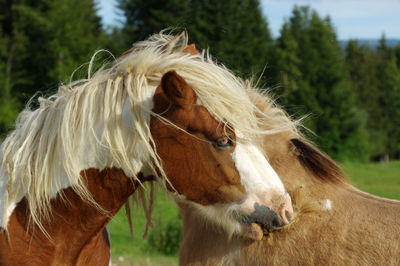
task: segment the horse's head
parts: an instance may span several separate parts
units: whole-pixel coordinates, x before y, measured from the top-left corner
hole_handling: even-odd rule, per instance
[[[88,169],[103,169],[115,167],[122,170],[125,176],[134,180],[143,181],[139,173],[153,175],[159,173],[167,182],[167,188],[180,200],[194,205],[201,215],[233,232],[238,232],[254,238],[262,236],[262,227],[268,230],[286,224],[292,211],[290,201],[281,182],[262,154],[252,142],[260,121],[255,114],[256,109],[244,90],[244,83],[223,67],[197,54],[194,46],[188,46],[188,34],[184,31],[175,37],[160,33],[136,44],[110,67],[101,68],[87,79],[73,82],[66,86],[61,86],[58,93],[40,101],[40,107],[34,111],[28,108],[21,113],[17,121],[16,128],[0,147],[0,195],[6,195],[0,201],[0,226],[6,229],[9,215],[15,206],[24,196],[27,200],[29,211],[34,222],[39,225],[42,218],[50,217],[51,201],[63,188],[72,187],[77,195],[100,208],[92,196],[81,173]]]
[[[175,194],[178,201],[182,201],[194,205],[196,211],[210,221],[220,225],[230,233],[234,233],[254,239],[261,239],[265,231],[279,228],[289,223],[293,212],[291,201],[280,179],[257,146],[247,142],[241,141],[240,132],[236,132],[227,124],[216,120],[205,107],[197,103],[197,97],[195,92],[180,75],[173,71],[169,71],[162,77],[161,84],[157,89],[153,99],[154,106],[153,110],[157,115],[152,117],[150,127],[151,133],[155,142],[157,153],[161,159],[163,168],[169,180],[171,185],[167,185],[168,190]]]

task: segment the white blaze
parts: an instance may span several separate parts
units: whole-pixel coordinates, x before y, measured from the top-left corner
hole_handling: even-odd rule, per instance
[[[277,174],[268,162],[265,157],[256,146],[248,144],[243,144],[238,142],[232,155],[236,168],[240,175],[242,184],[245,188],[249,196],[253,194],[259,195],[264,194],[267,192],[273,192],[281,194],[285,193],[284,185]]]
[[[218,225],[222,226],[226,231],[229,237],[236,233],[242,234],[243,225],[237,219],[237,214],[246,215],[250,215],[254,210],[254,203],[266,206],[277,212],[285,202],[288,196],[286,192],[283,184],[278,175],[270,165],[262,152],[254,145],[237,142],[236,147],[232,155],[235,166],[240,176],[241,182],[245,189],[247,194],[246,198],[242,201],[233,203],[227,205],[223,204],[219,204],[204,206],[199,204],[193,203],[199,211],[200,217],[206,217],[211,221]],[[226,214],[231,212],[236,214],[228,219]]]

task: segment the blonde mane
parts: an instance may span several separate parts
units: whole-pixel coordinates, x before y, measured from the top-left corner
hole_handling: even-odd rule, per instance
[[[257,135],[261,133],[274,133],[286,129],[288,124],[281,123],[270,130],[261,130],[261,125],[268,122],[271,118],[259,111],[246,94],[252,87],[251,83],[240,80],[224,67],[213,62],[207,54],[191,55],[183,52],[188,40],[186,32],[178,38],[167,34],[162,33],[151,36],[148,40],[136,44],[110,67],[100,69],[91,77],[60,87],[57,94],[39,99],[40,107],[33,111],[28,107],[21,112],[16,122],[16,128],[1,145],[0,156],[0,195],[4,200],[0,202],[0,226],[6,229],[9,216],[17,203],[25,196],[32,221],[40,227],[42,218],[48,219],[52,216],[49,212],[50,201],[64,188],[71,186],[78,195],[92,203],[100,209],[93,200],[80,174],[82,170],[90,168],[102,169],[108,167],[120,167],[129,178],[137,179],[136,174],[145,169],[156,176],[156,167],[161,173],[161,179],[168,180],[162,170],[162,164],[155,150],[149,127],[150,116],[152,112],[152,98],[163,74],[170,70],[176,70],[195,91],[198,97],[198,104],[205,106],[216,119],[226,123],[244,136],[245,141],[257,142]]]

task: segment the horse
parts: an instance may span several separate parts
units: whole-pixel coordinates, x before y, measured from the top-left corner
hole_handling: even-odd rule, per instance
[[[269,163],[278,174],[293,201],[294,216],[290,223],[279,229],[268,232],[258,241],[237,236],[232,238],[219,228],[205,224],[199,220],[199,213],[183,202],[179,204],[183,220],[183,238],[179,254],[180,265],[400,265],[400,201],[381,198],[361,191],[352,186],[336,163],[299,133],[300,123],[295,123],[268,95],[250,91],[250,96],[259,109],[270,117],[270,121],[263,126],[274,133],[261,136]],[[282,131],[281,123],[291,125]]]
[[[230,237],[239,235],[248,239],[259,239],[265,231],[276,230],[289,224],[293,211],[291,199],[279,177],[267,161],[256,133],[269,131],[260,127],[268,117],[261,113],[247,95],[248,84],[239,79],[226,68],[214,62],[208,53],[194,53],[194,46],[188,44],[188,33],[184,30],[176,35],[162,32],[137,43],[110,66],[104,66],[91,76],[92,62],[89,66],[88,78],[60,86],[57,93],[46,98],[39,98],[40,105],[36,110],[28,107],[19,114],[15,128],[0,146],[0,265],[108,265],[110,258],[110,245],[105,226],[131,196],[145,189],[144,181],[156,180],[169,196],[202,214],[202,221],[217,225]]]

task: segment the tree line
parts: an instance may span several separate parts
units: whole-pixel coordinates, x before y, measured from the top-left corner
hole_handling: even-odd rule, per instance
[[[105,48],[117,56],[127,49],[135,42],[168,27],[187,28],[190,38],[202,48],[208,48],[211,54],[241,77],[258,79],[263,88],[268,89],[293,118],[307,117],[304,121],[308,134],[318,146],[336,159],[355,161],[400,159],[400,45],[393,47],[387,45],[383,34],[379,46],[375,49],[351,39],[343,50],[336,35],[331,18],[321,18],[317,12],[306,6],[295,6],[290,17],[284,21],[278,37],[272,38],[266,18],[262,15],[259,0],[228,0],[224,1],[198,0],[117,0],[118,10],[121,21],[120,26],[104,28],[98,13],[98,6],[94,0],[18,0],[0,1],[0,131],[3,135],[12,128],[16,115],[37,90],[46,95],[51,93],[63,82],[68,82],[74,70],[78,69],[76,76],[83,75],[85,67],[81,64],[87,62],[96,50]]]

